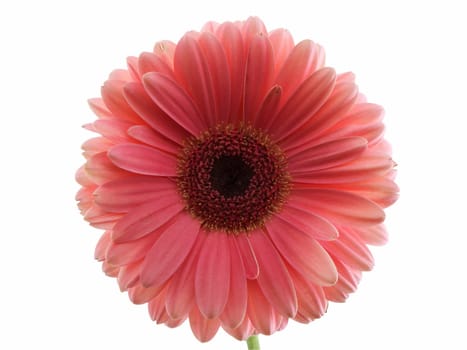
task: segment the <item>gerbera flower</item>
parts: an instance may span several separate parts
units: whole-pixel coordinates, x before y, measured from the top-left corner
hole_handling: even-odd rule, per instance
[[[167,41],[158,42],[153,50],[128,59],[128,69],[114,71],[103,85],[101,98],[91,99],[89,104],[99,119],[85,127],[101,135],[83,144],[86,162],[76,175],[82,187],[77,196],[82,214],[94,226],[105,230],[96,248],[96,258],[103,262],[104,273],[117,278],[121,291],[127,291],[134,304],[147,303],[152,320],[175,328],[188,318],[194,334],[201,342],[211,339],[221,327],[235,338],[245,339],[254,334],[271,334],[285,327],[289,319],[305,323],[323,316],[329,301],[342,302],[356,289],[362,272],[373,268],[373,259],[367,245],[386,243],[383,209],[396,200],[398,189],[393,181],[394,173],[389,144],[383,139],[382,107],[368,102],[358,90],[352,73],[336,74],[332,68],[325,67],[323,48],[308,39],[295,44],[289,32],[283,29],[268,31],[257,17],[243,22],[217,24],[210,22],[199,32],[188,32],[177,44]]]

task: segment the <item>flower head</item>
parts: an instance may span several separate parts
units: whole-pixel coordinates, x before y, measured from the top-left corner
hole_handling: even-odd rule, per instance
[[[373,259],[367,245],[386,243],[383,209],[398,199],[390,148],[383,138],[382,107],[368,102],[358,90],[352,73],[336,74],[332,68],[325,67],[323,48],[308,39],[295,44],[288,31],[281,29],[268,32],[260,19],[250,18],[243,23],[208,23],[201,32],[188,32],[177,44],[167,41],[156,43],[154,50],[128,59],[128,69],[114,71],[102,87],[102,97],[90,100],[90,106],[99,118],[85,127],[100,135],[83,144],[86,163],[78,170],[77,179],[82,186],[77,196],[82,215],[94,226],[105,230],[96,248],[96,258],[102,261],[105,274],[117,278],[121,291],[127,291],[133,303],[147,303],[152,320],[175,328],[188,318],[195,336],[202,341],[210,340],[221,327],[237,339],[245,339],[254,333],[270,334],[285,327],[289,319],[305,323],[323,316],[329,301],[342,302],[356,289],[362,272],[372,268]]]

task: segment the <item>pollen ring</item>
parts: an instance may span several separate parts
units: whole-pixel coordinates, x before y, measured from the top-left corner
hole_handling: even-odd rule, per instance
[[[279,210],[289,191],[290,184],[286,161],[282,150],[269,139],[264,133],[249,126],[235,127],[231,125],[222,125],[205,132],[201,136],[187,140],[183,149],[179,156],[177,185],[186,205],[186,209],[196,218],[201,221],[205,229],[237,234],[250,231],[262,226],[271,215]]]

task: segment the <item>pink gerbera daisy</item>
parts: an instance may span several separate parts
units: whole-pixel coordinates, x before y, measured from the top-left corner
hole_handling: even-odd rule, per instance
[[[85,127],[101,135],[83,144],[86,162],[76,175],[82,187],[76,196],[82,213],[93,226],[106,230],[96,247],[96,258],[103,262],[104,273],[117,278],[121,291],[127,291],[134,304],[147,303],[152,320],[175,328],[188,318],[194,334],[201,341],[209,341],[221,327],[237,339],[245,339],[255,334],[271,334],[285,327],[290,318],[305,323],[323,316],[329,301],[343,302],[356,288],[362,272],[373,268],[373,259],[367,245],[386,243],[383,209],[398,199],[390,148],[383,138],[382,107],[368,102],[358,90],[352,73],[336,74],[332,68],[325,67],[323,48],[308,39],[295,44],[289,32],[281,28],[268,32],[259,18],[251,18],[244,22],[208,23],[201,32],[188,32],[177,44],[167,41],[158,42],[153,50],[128,59],[128,70],[114,70],[102,88],[102,97],[90,100],[90,106],[99,118]]]

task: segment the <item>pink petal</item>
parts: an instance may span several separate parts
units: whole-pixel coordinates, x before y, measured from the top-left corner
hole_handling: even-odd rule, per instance
[[[127,212],[135,207],[163,196],[167,197],[168,194],[177,192],[177,188],[174,182],[166,178],[161,177],[143,176],[132,176],[107,182],[98,188],[94,193],[96,203],[105,210],[113,212]]]
[[[384,212],[379,206],[367,199],[354,194],[342,191],[327,189],[301,189],[297,190],[292,190],[289,199],[289,205],[324,217],[332,222],[337,222],[345,224],[366,225],[373,225],[383,222],[385,217]]]
[[[119,272],[119,267],[115,267],[115,266],[108,263],[109,262],[104,261],[102,264],[102,270],[107,276],[112,277],[117,277],[117,276]]]
[[[106,253],[106,260],[111,264],[117,266],[127,265],[135,262],[144,258],[147,252],[153,245],[160,235],[159,231],[154,233],[149,234],[137,240],[122,243],[118,243],[112,242],[108,247]]]
[[[308,172],[305,168],[303,172],[301,172],[296,168],[292,173],[293,181],[299,183],[322,184],[332,184],[349,183],[363,181],[367,181],[377,176],[381,176],[386,174],[394,167],[394,163],[388,155],[384,154],[377,154],[368,148],[361,157],[354,160],[354,161],[337,166],[332,168],[320,170],[315,172]]]
[[[351,267],[337,261],[336,266],[338,269],[340,285],[339,283],[339,287],[349,293],[355,292],[357,288],[362,276],[362,271],[360,270],[351,268]]]
[[[161,57],[149,52],[144,52],[139,56],[138,63],[138,70],[142,78],[146,73],[151,72],[158,72],[163,74],[173,79],[175,78],[174,73],[171,66]]]
[[[238,235],[236,241],[237,247],[242,259],[242,261],[245,271],[246,278],[251,279],[256,279],[259,274],[259,269],[258,262],[256,258],[255,254],[248,238],[246,235]]]
[[[175,201],[170,201],[165,198],[151,200],[152,201],[135,208],[122,217],[114,227],[112,237],[115,242],[120,243],[138,239],[158,229],[183,210],[184,205],[177,200]]]
[[[187,317],[185,317],[181,319],[171,319],[169,316],[169,318],[165,323],[166,326],[170,328],[175,328],[179,326],[184,323]]]
[[[190,313],[189,317],[191,329],[196,337],[200,342],[206,342],[212,339],[217,332],[220,326],[220,321],[217,319],[208,319],[203,316],[195,305]]]
[[[166,322],[170,319],[166,311],[165,306],[166,289],[164,289],[155,297],[151,300],[150,300],[148,304],[148,308],[149,314],[152,320],[156,322],[157,324],[161,324]]]
[[[279,331],[284,330],[288,323],[288,318],[280,315],[278,315],[278,324],[277,331]]]
[[[158,317],[159,318],[155,319],[156,324],[166,324],[170,319],[166,311],[163,307],[164,304],[161,302],[160,310],[160,314],[157,315]]]
[[[353,183],[349,184],[344,184],[335,186],[336,189],[346,190],[366,198],[374,202],[382,207],[387,207],[394,203],[398,199],[399,195],[399,188],[392,179],[385,176],[377,176],[372,178],[371,178],[364,182]]]
[[[220,42],[215,36],[208,33],[202,33],[199,39],[199,44],[203,51],[208,64],[209,74],[212,80],[212,86],[213,90],[210,94],[213,96],[213,100],[209,103],[215,105],[215,110],[216,114],[213,119],[224,123],[229,121],[230,108],[231,84],[228,64],[226,55]]]
[[[174,65],[177,76],[183,83],[186,89],[193,98],[200,110],[201,114],[208,122],[209,127],[217,124],[217,119],[226,120],[226,107],[230,106],[229,96],[230,82],[229,78],[226,58],[222,48],[215,36],[210,33],[202,33],[199,37],[199,41],[195,40],[191,35],[185,35],[180,41],[175,52]],[[220,115],[221,109],[223,114]]]
[[[94,254],[95,259],[99,261],[104,261],[105,259],[105,253],[107,249],[111,242],[111,231],[105,231],[103,235],[100,238],[96,246]]]
[[[269,236],[277,249],[293,268],[297,270],[304,278],[318,285],[332,285],[336,283],[337,279],[337,271],[332,260],[326,252],[318,242],[310,236],[298,231],[293,226],[276,217],[268,221],[266,226]]]
[[[229,236],[229,246],[231,260],[230,265],[231,268],[230,273],[230,290],[227,304],[220,318],[222,322],[223,326],[234,329],[240,325],[245,318],[247,303],[247,288],[245,271],[240,253],[238,250],[237,237]]]
[[[157,149],[143,145],[129,143],[125,144],[120,144],[113,147],[109,150],[108,156],[113,163],[120,168],[138,174],[156,176],[176,176],[177,172],[177,159],[173,155],[169,155]]]
[[[197,304],[201,313],[208,319],[217,318],[222,312],[228,299],[230,284],[230,248],[228,238],[225,233],[215,232],[207,232],[205,240],[199,256],[195,279],[195,293]]]
[[[277,312],[275,312],[268,300],[263,293],[257,281],[248,281],[248,299],[247,314],[254,328],[260,333],[267,335],[274,333],[278,329],[277,318]]]
[[[331,68],[324,68],[315,72],[300,85],[291,96],[277,116],[275,116],[272,124],[269,129],[272,134],[277,135],[276,139],[279,141],[285,138],[291,133],[300,128],[322,106],[330,95],[334,87],[335,77],[335,71]]]
[[[297,290],[298,310],[297,315],[300,315],[301,321],[306,323],[310,321],[321,317],[326,311],[328,306],[328,302],[322,288],[306,280],[299,274],[292,269],[290,272]]]
[[[131,79],[130,80],[139,82],[140,80],[140,75],[138,69],[138,58],[133,56],[129,56],[128,58],[127,56],[127,65],[129,73],[131,77]]]
[[[84,150],[83,155],[86,159],[90,158],[94,155],[98,153],[106,152],[113,144],[114,146],[114,142],[102,137],[95,137],[90,139],[89,139],[82,144],[82,149]]]
[[[113,114],[109,110],[102,99],[100,98],[94,98],[88,100],[88,103],[91,109],[98,117],[103,118],[114,118]]]
[[[116,222],[120,220],[123,214],[110,213],[103,210],[99,206],[93,205],[85,212],[84,219],[86,220],[94,227],[109,230],[113,228]]]
[[[165,62],[167,63],[167,65],[173,69],[173,65],[174,55],[176,47],[176,44],[168,40],[164,40],[157,42],[154,46],[153,52],[160,58]]]
[[[250,234],[249,238],[257,259],[260,272],[257,279],[259,286],[267,299],[279,313],[285,316],[292,317],[296,314],[297,308],[297,302],[296,295],[293,283],[283,262],[280,256],[266,234],[262,231],[256,231]]]
[[[274,85],[266,95],[265,99],[263,100],[256,118],[254,124],[257,128],[262,130],[268,129],[273,119],[270,117],[277,114],[282,97],[282,89],[279,85]]]
[[[319,48],[310,40],[303,40],[293,48],[277,76],[275,83],[281,86],[283,90],[285,99],[288,99],[293,92],[307,77],[317,69]]]
[[[128,295],[130,299],[133,303],[138,305],[147,303],[148,302],[152,299],[159,295],[161,292],[161,288],[159,287],[145,287],[139,284],[138,284],[133,287],[129,288],[128,293]]]
[[[316,114],[313,120],[313,128],[310,124],[310,134],[308,135],[310,139],[317,138],[332,126],[345,117],[347,113],[355,102],[358,93],[358,89],[356,85],[352,83],[347,83],[343,84],[336,84],[335,89],[329,99]]]
[[[124,89],[124,95],[128,103],[148,125],[176,143],[182,145],[184,141],[189,135],[189,133],[163,112],[161,108],[155,104],[147,94],[142,85],[138,83],[128,83]]]
[[[75,197],[75,198],[78,202],[78,207],[80,211],[80,212],[83,216],[86,212],[86,211],[90,209],[93,204],[93,197],[92,199],[94,188],[96,187],[93,186],[89,187],[83,187],[79,189]]]
[[[119,178],[125,177],[131,175],[124,170],[115,166],[109,159],[106,152],[102,152],[94,155],[88,160],[84,167],[84,170],[88,178],[97,185],[101,185],[109,181]]]
[[[227,60],[231,84],[230,93],[231,91],[230,102],[230,106],[229,110],[231,111],[228,121],[235,122],[241,117],[242,111],[241,101],[243,96],[244,82],[244,56],[245,56],[242,36],[239,29],[232,23],[227,22],[220,25],[217,31],[217,35],[220,42],[223,47]]]
[[[94,126],[93,123],[87,123],[83,125],[82,126],[85,130],[97,133],[97,131]]]
[[[219,25],[219,23],[212,21],[208,21],[210,22],[205,23],[205,25],[203,25],[201,32],[217,33],[216,32]]]
[[[271,44],[266,36],[256,36],[252,41],[247,57],[245,77],[244,104],[244,115],[245,121],[251,120],[255,120],[261,104],[264,98],[271,86],[274,72],[274,61],[272,48]]]
[[[116,117],[119,119],[140,123],[141,119],[139,117],[128,104],[124,97],[123,93],[123,89],[127,82],[119,80],[107,80],[104,84],[101,90],[102,99],[107,107],[112,113]]]
[[[336,80],[336,85],[343,83],[350,83],[355,84],[356,75],[352,72],[344,72],[346,73],[341,73],[337,75]]]
[[[348,137],[327,142],[305,149],[298,151],[291,151],[288,159],[291,172],[294,170],[302,172],[309,172],[334,167],[353,160],[362,154],[367,148],[367,140],[360,137]]]
[[[382,139],[372,145],[371,146],[371,151],[375,154],[389,156],[392,154],[392,147],[387,140],[383,139]],[[393,166],[397,165],[393,161]]]
[[[81,187],[78,191],[75,196],[75,200],[79,201],[78,205],[83,212],[83,213],[87,210],[92,206],[94,205],[93,193],[97,187],[94,183],[89,184],[91,185],[85,187]],[[80,207],[83,206],[83,208]]]
[[[271,45],[273,49],[275,65],[275,72],[279,71],[283,66],[289,54],[294,47],[294,41],[292,36],[289,31],[281,28],[271,31],[269,34],[269,38]]]
[[[383,135],[384,127],[382,122],[384,111],[382,107],[371,103],[354,104],[347,114],[346,117],[339,122],[331,129],[333,137],[338,138],[349,136],[358,136],[366,138],[368,140],[368,144],[370,145],[380,140]]]
[[[117,279],[120,289],[122,292],[127,290],[132,287],[134,287],[139,280],[140,269],[141,265],[141,260],[136,262],[120,267],[119,273]]]
[[[226,324],[222,324],[223,329],[229,334],[238,340],[245,340],[255,333],[255,330],[252,325],[248,317],[245,317],[240,325],[234,328],[229,328]]]
[[[327,299],[330,301],[337,303],[342,303],[346,301],[349,295],[350,294],[346,292],[339,288],[335,286],[331,286],[333,287],[325,287],[324,290]]]
[[[334,90],[326,102],[315,114],[310,122],[306,124],[289,138],[285,139],[281,142],[281,146],[286,150],[288,150],[304,143],[310,143],[310,140],[316,140],[311,142],[312,146],[317,142],[321,142],[323,138],[327,141],[326,137],[334,140],[334,134],[329,131],[329,129],[341,120],[345,118],[346,114],[355,102],[359,90],[355,84],[346,83],[344,84],[336,84]]]
[[[372,255],[367,246],[359,239],[348,230],[344,228],[340,228],[340,236],[338,240],[327,242],[322,242],[323,247],[331,254],[345,264],[352,268],[359,270],[368,271],[372,269],[374,262]]]
[[[384,245],[388,239],[388,235],[384,225],[378,225],[365,228],[358,227],[353,228],[355,235],[359,237],[361,240],[367,244],[374,245]]]
[[[253,16],[248,18],[245,22],[241,23],[240,27],[244,40],[244,47],[248,50],[250,46],[252,41],[254,41],[256,37],[261,36],[266,36],[268,32],[267,31],[266,27],[260,18]]]
[[[360,103],[352,106],[352,107],[347,116],[350,120],[358,121],[358,124],[367,124],[378,123],[382,121],[384,116],[384,109],[380,105],[369,103]]]
[[[173,155],[177,155],[180,147],[174,142],[164,136],[160,133],[149,127],[144,125],[136,125],[128,129],[128,135],[134,139],[165,152]]]
[[[95,131],[99,133],[108,139],[115,142],[128,142],[129,138],[128,139],[127,131],[133,124],[127,121],[120,120],[98,119],[93,124]]]
[[[325,63],[325,53],[324,48],[320,45],[315,43],[315,44],[317,47],[317,69],[320,69],[324,67]]]
[[[151,286],[155,287],[163,285],[173,274],[183,262],[192,248],[197,238],[199,232],[200,224],[197,220],[193,219],[190,214],[184,212],[180,212],[169,227],[165,231],[148,252],[145,259],[142,267],[141,278],[142,285],[147,287]]]
[[[119,80],[125,82],[129,81],[131,80],[131,76],[127,70],[121,69],[114,69],[109,75],[109,80]]]
[[[85,165],[82,165],[77,171],[75,175],[75,180],[84,188],[89,188],[97,185],[89,178],[89,177],[86,173],[85,169]]]
[[[91,202],[90,204],[92,205],[92,198],[94,192],[96,188],[96,186],[95,185],[91,183],[89,187],[81,187],[76,194],[75,197],[76,200],[79,201]]]
[[[335,263],[338,270],[339,276],[338,282],[333,287],[327,287],[323,288],[323,290],[327,299],[334,302],[345,302],[349,294],[355,291],[361,278],[361,271],[352,269],[349,267],[343,264],[337,259],[335,259]]]
[[[195,289],[194,284],[198,258],[206,237],[204,234],[199,234],[197,240],[187,258],[173,277],[167,291],[166,306],[167,312],[172,319],[179,319],[185,317],[190,311],[194,304],[195,298]]]
[[[83,125],[82,126],[85,130],[97,133],[97,131],[94,126],[93,123],[87,123]]]
[[[281,211],[275,214],[278,217],[292,226],[299,231],[306,234],[315,239],[322,240],[336,240],[339,234],[338,231],[333,224],[324,218],[307,211],[294,208],[286,204]]]
[[[186,91],[174,80],[160,73],[155,73],[147,73],[143,78],[144,87],[151,98],[159,107],[179,125],[189,132],[194,136],[198,136],[201,132],[206,130],[210,126],[200,113],[200,111]]]

